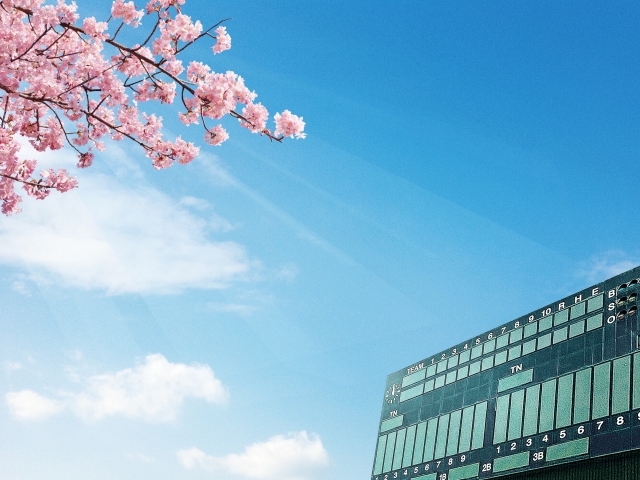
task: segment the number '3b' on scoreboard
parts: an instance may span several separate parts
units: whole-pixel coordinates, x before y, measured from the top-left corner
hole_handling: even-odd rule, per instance
[[[496,477],[640,448],[640,317],[637,313],[637,298],[640,293],[640,271],[638,267],[470,339],[388,376],[372,473],[371,480],[458,480]]]

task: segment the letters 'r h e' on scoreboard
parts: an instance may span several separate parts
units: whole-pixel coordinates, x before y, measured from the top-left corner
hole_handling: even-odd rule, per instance
[[[459,344],[392,374],[387,377],[371,480],[457,480],[498,477],[565,463],[585,460],[640,448],[640,317],[637,313],[637,299],[640,292],[640,267],[637,267]]]

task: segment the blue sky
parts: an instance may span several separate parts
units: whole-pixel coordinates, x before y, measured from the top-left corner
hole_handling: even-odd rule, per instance
[[[203,144],[200,157],[191,164],[157,172],[133,145],[111,144],[90,169],[76,173],[80,189],[39,202],[25,200],[22,214],[0,220],[0,357],[4,401],[0,414],[2,477],[16,479],[365,479],[371,470],[386,375],[438,351],[640,263],[636,214],[640,137],[638,2],[551,2],[210,2],[189,0],[185,11],[208,24],[228,17],[233,49],[213,58],[206,43],[192,51],[216,70],[240,73],[272,113],[288,109],[304,117],[308,139],[274,144],[227,121],[231,139],[220,147],[204,147],[198,126],[182,127],[172,109],[162,108],[167,132]],[[78,1],[80,14],[104,16],[111,3]],[[66,151],[41,156],[45,164],[68,166],[76,160]]]

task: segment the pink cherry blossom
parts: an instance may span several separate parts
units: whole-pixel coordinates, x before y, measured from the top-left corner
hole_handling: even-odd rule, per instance
[[[216,36],[216,44],[212,47],[214,55],[222,52],[231,48],[231,38],[226,31],[226,27],[221,26],[215,30]]]
[[[219,74],[203,63],[182,58],[185,49],[200,39],[211,37],[210,31],[215,28],[214,55],[231,48],[231,39],[224,26],[216,25],[203,32],[202,24],[181,12],[185,0],[149,0],[144,11],[137,9],[133,1],[113,0],[110,20],[101,22],[92,17],[80,20],[75,3],[63,0],[47,5],[44,0],[0,0],[0,199],[2,212],[7,215],[18,213],[22,199],[15,191],[15,184],[21,184],[28,195],[38,199],[45,199],[52,190],[66,192],[77,187],[77,181],[63,169],[46,169],[36,176],[37,160],[19,158],[24,138],[39,152],[61,149],[66,145],[75,150],[78,158],[77,167],[86,168],[93,164],[95,150],[105,150],[105,137],[117,141],[128,139],[142,147],[156,169],[166,168],[177,162],[183,164],[191,162],[199,154],[199,147],[179,137],[173,141],[164,139],[162,117],[144,111],[139,105],[149,102],[172,104],[178,98],[182,106],[178,116],[185,125],[201,124],[205,131],[204,139],[207,144],[218,146],[228,139],[228,133],[221,124],[207,125],[212,119],[219,120],[228,115],[239,120],[243,127],[279,142],[285,137],[304,138],[304,121],[287,110],[275,116],[276,130],[274,135],[266,127],[269,112],[261,103],[254,103],[257,95],[245,85],[244,78],[231,71]],[[133,45],[125,44],[118,38],[124,25],[138,27],[146,16],[152,21],[150,36]]]
[[[306,134],[302,133],[304,129],[305,123],[302,118],[292,114],[289,110],[285,110],[282,114],[277,113],[274,117],[276,125],[275,136],[305,138]]]
[[[242,117],[245,118],[240,120],[242,126],[255,133],[263,132],[265,130],[268,117],[268,110],[260,103],[255,104],[251,103],[242,109]]]

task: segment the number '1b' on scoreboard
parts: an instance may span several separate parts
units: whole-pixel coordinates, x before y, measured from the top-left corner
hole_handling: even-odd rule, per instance
[[[640,320],[637,311],[637,298],[640,293],[640,271],[638,267],[540,309],[421,361],[388,376],[371,480],[458,480],[496,477],[563,463],[583,460],[640,448]]]

